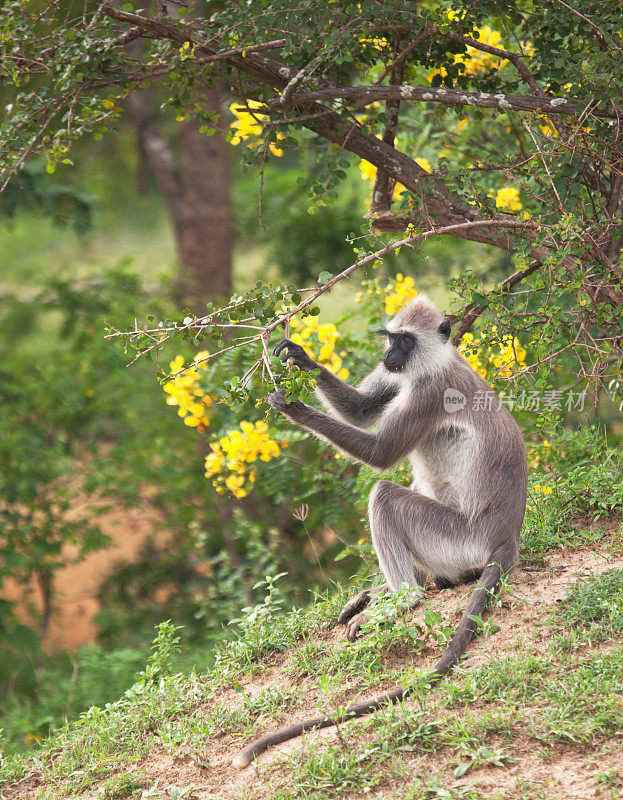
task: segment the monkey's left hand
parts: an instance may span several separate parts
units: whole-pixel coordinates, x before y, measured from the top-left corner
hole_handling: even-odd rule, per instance
[[[277,343],[273,349],[273,355],[277,357],[281,356],[281,360],[284,361],[291,359],[295,366],[301,370],[307,372],[311,372],[319,369],[319,365],[308,355],[301,345],[296,344],[286,337]]]
[[[283,390],[279,390],[268,396],[267,400],[272,407],[289,417],[293,418],[300,415],[306,408],[305,404],[300,401],[287,402]]]

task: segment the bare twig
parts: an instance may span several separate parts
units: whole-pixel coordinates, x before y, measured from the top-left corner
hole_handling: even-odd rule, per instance
[[[502,294],[510,291],[514,286],[534,272],[542,266],[542,260],[536,260],[524,270],[520,270],[514,273],[499,284],[491,291],[485,303],[477,306],[474,303],[470,304],[465,308],[461,317],[457,315],[449,315],[450,324],[453,325],[461,318],[461,323],[459,329],[453,338],[453,345],[458,346],[466,332],[468,332],[478,318],[486,309],[491,302]]]

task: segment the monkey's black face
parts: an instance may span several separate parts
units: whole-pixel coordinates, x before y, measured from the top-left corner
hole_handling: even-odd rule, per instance
[[[378,332],[384,334],[389,338],[390,344],[383,357],[383,365],[391,372],[400,372],[404,370],[409,360],[412,356],[417,346],[417,340],[415,335],[405,331],[400,331],[395,333],[384,330]]]

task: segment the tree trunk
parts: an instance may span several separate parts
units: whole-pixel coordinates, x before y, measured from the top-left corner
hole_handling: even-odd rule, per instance
[[[43,641],[49,631],[52,608],[52,576],[44,570],[36,570],[36,578],[39,588],[41,596],[42,608],[39,630],[39,640]]]
[[[223,135],[218,132],[210,136],[200,133],[198,123],[194,120],[185,121],[179,128],[178,146],[179,156],[177,160],[172,148],[161,132],[153,111],[153,89],[138,89],[127,102],[127,111],[136,128],[141,155],[147,161],[164,200],[171,220],[179,265],[177,288],[178,300],[200,313],[206,300],[219,296],[229,296],[232,289],[232,254],[234,229],[231,199],[227,144]],[[221,91],[215,88],[205,91],[205,103],[208,110],[220,112]]]
[[[210,136],[200,133],[198,124],[192,120],[182,123],[179,136],[181,193],[180,199],[181,229],[177,243],[180,265],[178,285],[181,298],[189,300],[192,306],[215,296],[230,296],[232,288],[232,264],[233,226],[227,144],[223,135],[217,132]],[[220,113],[221,93],[215,88],[206,90],[205,103],[208,109]]]

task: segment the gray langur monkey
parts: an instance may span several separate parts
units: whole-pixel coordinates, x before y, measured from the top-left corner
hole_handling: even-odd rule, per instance
[[[373,544],[387,585],[362,592],[347,603],[338,619],[352,641],[361,626],[363,609],[370,603],[371,593],[379,588],[395,591],[405,584],[412,589],[414,606],[429,574],[442,589],[467,580],[479,579],[448,649],[425,680],[433,686],[461,659],[500,580],[517,563],[519,534],[525,511],[527,488],[527,465],[523,437],[511,414],[450,342],[450,323],[426,296],[419,295],[380,331],[389,339],[382,361],[356,390],[313,361],[300,346],[284,338],[273,351],[305,371],[318,370],[317,394],[335,414],[334,418],[299,401],[287,403],[282,391],[270,395],[269,403],[299,426],[337,447],[343,453],[381,471],[409,457],[414,478],[410,488],[384,480],[375,483],[369,499],[369,518]],[[322,728],[370,713],[382,704],[400,702],[410,691],[403,687],[351,706],[335,717],[324,715],[288,726],[258,739],[238,753],[233,764],[243,768],[267,748],[315,728]],[[378,422],[376,433],[363,430]]]

